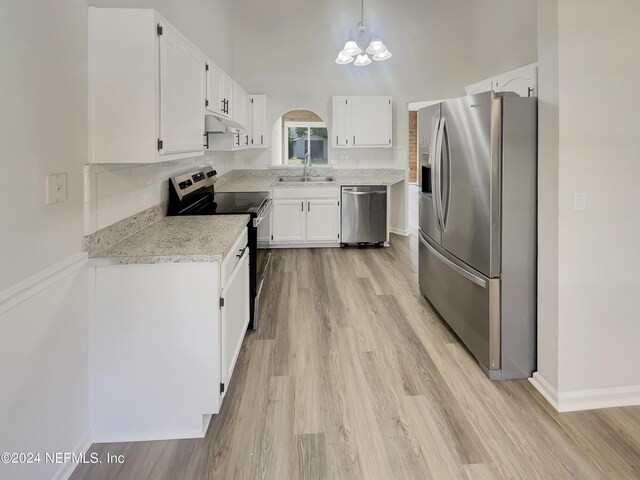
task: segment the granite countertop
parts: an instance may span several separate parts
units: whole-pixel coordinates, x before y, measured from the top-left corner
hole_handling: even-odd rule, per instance
[[[165,217],[115,244],[109,248],[90,256],[94,264],[140,264],[173,263],[208,262],[222,261],[242,232],[249,220],[249,215],[215,215],[211,216],[193,216]]]
[[[332,187],[344,185],[393,185],[404,180],[404,176],[378,175],[352,176],[342,176],[338,174],[334,174],[336,182],[300,182],[282,183],[278,182],[279,176],[239,176],[231,178],[219,186],[215,186],[216,192],[244,191],[248,192],[263,191],[267,191],[271,192],[274,187],[283,188],[322,187]]]

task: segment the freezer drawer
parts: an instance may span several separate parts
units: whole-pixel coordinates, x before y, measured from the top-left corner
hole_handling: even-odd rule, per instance
[[[467,347],[485,370],[500,370],[500,279],[491,279],[472,269],[445,251],[420,231],[419,236],[419,283],[421,293],[427,298]]]

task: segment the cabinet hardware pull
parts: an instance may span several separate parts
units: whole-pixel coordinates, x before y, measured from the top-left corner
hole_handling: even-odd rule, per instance
[[[310,202],[308,202],[308,212],[310,212]]]
[[[304,209],[304,203],[302,200],[301,205],[301,210],[303,213]]]
[[[261,145],[263,145],[263,136],[261,133]]]
[[[356,142],[356,138],[354,134],[353,139],[353,143],[355,146]]]
[[[238,258],[242,258],[242,255],[243,257],[245,250],[249,247],[247,246],[246,246],[238,251],[241,252],[235,256]]]

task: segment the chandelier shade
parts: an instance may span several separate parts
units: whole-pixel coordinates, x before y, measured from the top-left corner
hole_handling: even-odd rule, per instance
[[[352,63],[356,66],[365,66],[371,64],[373,60],[378,61],[382,61],[392,57],[391,53],[381,39],[376,35],[372,35],[369,30],[364,24],[364,0],[361,0],[361,21],[356,25],[356,29],[351,32],[349,39],[345,43],[344,47],[339,53],[335,62],[342,65]]]

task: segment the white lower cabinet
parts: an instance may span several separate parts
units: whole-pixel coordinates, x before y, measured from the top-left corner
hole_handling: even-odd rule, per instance
[[[234,369],[250,319],[249,306],[249,250],[247,246],[246,241],[232,249],[233,256],[229,261],[233,261],[239,257],[241,257],[233,269],[223,267],[223,271],[227,270],[231,271],[223,286],[221,294],[221,353],[222,377],[221,394],[225,394]]]
[[[338,241],[339,207],[337,199],[312,199],[307,201],[307,231],[306,239],[310,242],[331,242],[333,243]]]
[[[273,198],[272,223],[272,245],[285,244],[289,246],[308,246],[312,245],[325,246],[339,246],[339,226],[340,220],[339,189],[334,187],[327,188],[323,187],[313,188],[297,189],[290,188],[274,189]]]
[[[95,265],[95,295],[89,330],[89,383],[90,424],[93,442],[141,441],[204,437],[212,414],[218,414],[234,369],[249,322],[249,252],[246,228],[222,262],[167,263],[151,264]]]
[[[273,199],[272,224],[272,240],[275,242],[284,242],[303,243],[306,239],[306,213],[304,207],[304,199]]]

